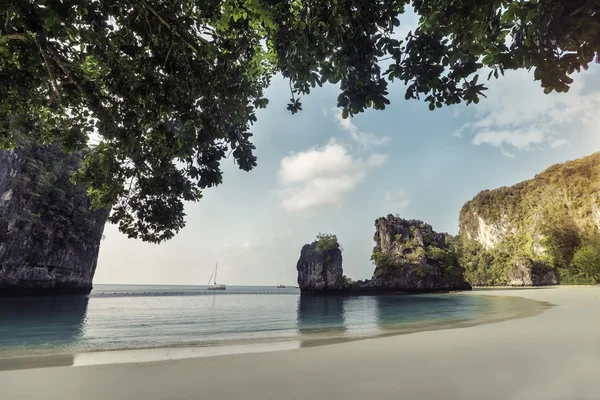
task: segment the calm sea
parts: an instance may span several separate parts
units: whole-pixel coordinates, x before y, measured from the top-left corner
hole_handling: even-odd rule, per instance
[[[375,296],[348,297],[344,296],[300,296],[298,288],[278,289],[274,287],[229,287],[223,292],[207,291],[205,287],[193,286],[159,286],[97,285],[89,296],[70,296],[27,298],[0,298],[0,357],[20,355],[52,353],[74,353],[105,350],[190,346],[201,346],[325,338],[348,338],[379,335],[410,326],[417,327],[442,322],[449,323],[477,319],[483,315],[521,306],[503,298],[455,295]]]

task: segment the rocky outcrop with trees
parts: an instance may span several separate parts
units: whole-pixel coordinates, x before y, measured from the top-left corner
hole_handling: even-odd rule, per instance
[[[408,220],[392,215],[375,220],[376,231],[374,237],[375,245],[372,256],[375,267],[372,282],[357,284],[358,288],[380,288],[392,291],[413,291],[420,292],[462,290],[471,290],[470,285],[465,281],[462,268],[459,264],[455,238],[448,234],[435,232],[430,225],[418,220]]]
[[[304,245],[301,251],[300,259],[297,264],[298,278],[298,284],[302,292],[316,293],[319,292],[340,292],[345,286],[345,278],[343,277],[342,260],[342,254],[336,235],[322,235],[321,233],[313,243]]]
[[[0,151],[0,296],[13,295],[76,293],[89,293],[92,288],[92,281],[96,267],[99,249],[104,227],[109,211],[104,209],[92,211],[85,187],[74,185],[69,179],[81,161],[81,153],[71,155],[64,153],[58,144],[45,147],[24,143],[15,151]]]
[[[373,294],[384,293],[418,293],[460,290],[470,290],[471,286],[463,278],[462,269],[458,263],[458,256],[451,242],[451,236],[434,232],[430,226],[420,221],[409,221],[391,215],[376,220],[375,246],[372,258],[375,264],[375,270],[372,279],[354,282],[343,276],[341,251],[335,235],[320,235],[316,241],[303,247],[297,266],[298,274],[298,282],[303,293],[369,293]]]
[[[519,286],[565,284],[591,284],[600,282],[600,257],[600,152],[587,157],[552,166],[532,179],[514,185],[493,190],[484,190],[464,205],[460,213],[461,263],[464,267],[466,279],[475,285],[514,285]]]

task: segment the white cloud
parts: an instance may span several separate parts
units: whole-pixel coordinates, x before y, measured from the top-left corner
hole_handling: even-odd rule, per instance
[[[560,147],[565,146],[569,144],[569,142],[567,139],[561,138],[563,139],[557,139],[553,141],[550,143],[550,147],[554,149]]]
[[[335,118],[338,123],[345,131],[349,132],[353,140],[358,144],[364,149],[373,146],[378,146],[386,144],[391,141],[391,137],[379,137],[372,133],[365,132],[361,132],[358,128],[352,121],[351,117],[344,119],[342,116],[342,111],[338,109],[334,108],[332,111],[334,112]]]
[[[600,92],[585,92],[585,79],[589,77],[584,74],[575,76],[575,82],[568,93],[558,93],[544,94],[539,82],[533,81],[533,75],[522,71],[513,71],[498,80],[489,81],[488,97],[472,108],[476,119],[463,125],[455,132],[454,136],[470,136],[474,145],[486,144],[497,147],[507,156],[514,156],[516,151],[520,151],[543,147],[557,148],[569,143],[568,136],[574,131],[598,134],[600,123]]]
[[[474,145],[489,144],[497,147],[501,147],[504,145],[508,145],[520,150],[528,149],[533,144],[541,144],[544,140],[544,133],[538,130],[522,131],[517,130],[513,131],[505,130],[485,130],[476,134],[472,141]]]
[[[399,210],[405,209],[410,203],[410,199],[408,198],[404,189],[402,189],[395,192],[385,192],[384,197],[387,204],[394,207]]]
[[[346,195],[357,187],[366,177],[371,170],[380,166],[387,160],[387,155],[375,153],[369,156],[366,160],[354,158],[344,146],[331,139],[325,147],[317,147],[306,151],[293,154],[282,159],[278,173],[280,187],[277,191],[281,198],[283,207],[289,211],[307,210],[327,206],[335,206],[340,207],[344,202]]]

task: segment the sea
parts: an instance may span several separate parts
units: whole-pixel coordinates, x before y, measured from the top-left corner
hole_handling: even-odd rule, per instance
[[[297,343],[299,347],[425,330],[445,328],[479,323],[493,316],[500,319],[521,312],[525,306],[518,298],[451,294],[438,294],[391,296],[334,296],[300,295],[300,290],[293,287],[284,288],[249,286],[228,286],[226,291],[209,291],[203,286],[107,285],[96,285],[90,295],[22,298],[0,298],[0,359],[9,357],[51,354],[69,354],[120,350],[193,347],[207,348],[275,343]]]

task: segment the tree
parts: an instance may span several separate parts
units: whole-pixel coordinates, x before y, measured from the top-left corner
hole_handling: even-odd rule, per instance
[[[597,240],[595,243],[581,247],[575,253],[573,259],[572,264],[577,273],[595,283],[600,283],[600,244]]]
[[[317,251],[323,251],[332,250],[340,248],[338,241],[337,236],[333,234],[327,234],[319,233],[317,236]]]
[[[581,235],[580,231],[573,220],[565,211],[564,207],[559,207],[559,210],[547,211],[544,215],[544,222],[540,228],[542,235],[542,245],[544,246],[546,255],[550,264],[556,267],[567,268],[571,263],[575,253],[581,244]]]
[[[231,154],[241,170],[250,170],[257,164],[249,126],[256,121],[255,109],[268,105],[263,93],[275,72],[290,80],[291,99],[287,106],[293,114],[301,110],[300,96],[327,82],[341,86],[337,102],[345,118],[370,108],[384,109],[388,103],[388,81],[401,80],[407,85],[406,98],[423,98],[431,109],[460,102],[477,103],[485,88],[476,72],[485,69],[490,79],[508,69],[531,68],[546,92],[568,90],[574,70],[586,69],[600,48],[598,0],[490,1],[460,0],[331,0],[102,0],[0,0],[0,148],[15,146],[15,131],[25,132],[37,142],[47,144],[59,140],[68,152],[85,148],[92,133],[98,138],[75,179],[87,185],[94,207],[114,207],[110,218],[127,235],[156,243],[170,238],[185,225],[183,201],[199,201],[202,189],[222,183],[221,160]],[[419,27],[401,39],[395,35],[401,15],[410,4],[420,16]]]

